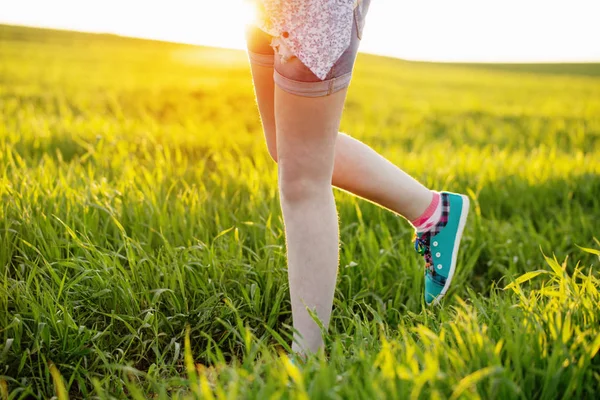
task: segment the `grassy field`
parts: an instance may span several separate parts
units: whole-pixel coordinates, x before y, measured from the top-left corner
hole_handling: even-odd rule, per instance
[[[245,53],[106,36],[0,26],[0,393],[0,399],[85,398],[327,399],[440,398],[597,398],[600,394],[600,277],[598,273],[600,224],[600,65],[450,65],[408,62],[360,54],[341,129],[363,140],[432,188],[469,193],[474,206],[467,228],[456,283],[441,308],[427,308],[422,304],[423,266],[412,248],[412,230],[405,220],[345,193],[336,192],[341,225],[341,260],[333,316],[325,353],[293,365],[286,356],[291,330],[282,221],[278,203],[275,167],[264,146]]]

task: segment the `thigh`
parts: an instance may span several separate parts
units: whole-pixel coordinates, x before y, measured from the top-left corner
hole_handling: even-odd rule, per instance
[[[275,113],[278,159],[280,170],[280,179],[284,178],[290,180],[307,178],[312,182],[318,181],[324,184],[331,184],[335,154],[335,145],[346,94],[346,88],[328,96],[313,97],[297,96],[275,86]]]
[[[274,95],[273,66],[274,52],[271,46],[272,37],[254,26],[249,26],[246,31],[247,46],[251,63],[251,68],[256,98],[268,150],[273,159],[277,161],[277,152],[274,109]]]
[[[251,24],[246,26],[246,42],[247,48],[249,53],[253,53],[263,55],[273,55],[274,51],[271,44],[273,37],[259,29],[257,26]]]

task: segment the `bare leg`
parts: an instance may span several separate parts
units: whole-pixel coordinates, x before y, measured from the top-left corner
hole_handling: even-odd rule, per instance
[[[294,327],[298,333],[294,341],[293,350],[298,353],[316,352],[323,344],[320,330],[306,309],[314,310],[325,327],[329,325],[338,266],[339,228],[331,184],[385,207],[411,220],[420,216],[432,201],[432,192],[363,143],[344,134],[337,134],[347,90],[322,98],[307,98],[291,95],[275,86],[273,80],[273,68],[252,64],[252,71],[256,94],[269,153],[279,165],[279,182],[281,202],[285,225],[288,257],[288,270]]]
[[[345,134],[339,133],[336,144],[335,164],[332,182],[334,186],[352,193],[391,210],[403,216],[409,220],[413,220],[421,216],[431,202],[433,197],[432,192],[364,143]]]
[[[324,326],[329,326],[337,273],[339,245],[337,213],[331,183],[334,165],[335,144],[346,93],[345,89],[327,97],[309,98],[292,95],[275,86],[275,112],[281,205],[284,217],[287,245],[289,282],[294,326],[298,333],[293,345],[294,351],[299,353],[316,352],[323,344],[320,329],[308,313],[307,308],[314,311]]]
[[[337,187],[369,200],[411,220],[418,218],[425,210],[432,200],[432,192],[365,144],[341,132],[337,137],[336,143],[334,172],[332,178],[332,184]],[[273,68],[252,65],[252,70],[257,98],[268,148],[269,152],[276,162],[278,158],[274,111],[274,95]]]

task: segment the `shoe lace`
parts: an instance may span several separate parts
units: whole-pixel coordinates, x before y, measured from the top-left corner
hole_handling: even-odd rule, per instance
[[[435,275],[435,270],[433,264],[432,257],[430,249],[430,234],[427,232],[420,234],[416,234],[413,240],[414,244],[415,250],[418,254],[422,255],[425,261],[425,267],[427,273],[428,271],[431,275]]]

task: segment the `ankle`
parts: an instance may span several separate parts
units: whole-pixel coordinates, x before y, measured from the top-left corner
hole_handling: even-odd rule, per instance
[[[411,223],[415,228],[419,232],[426,232],[438,223],[441,216],[441,196],[439,192],[432,191],[432,197],[431,201],[428,206],[420,216],[411,221]]]

